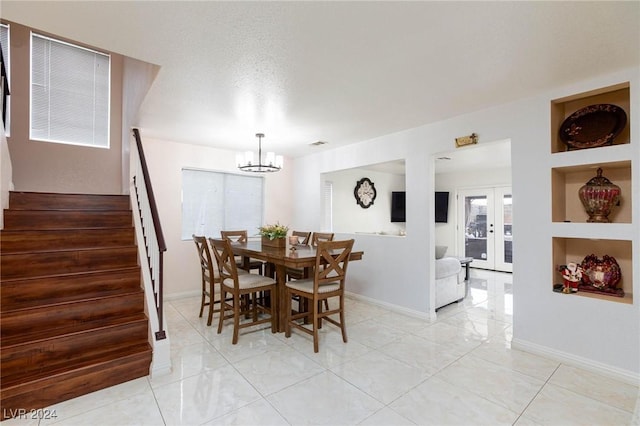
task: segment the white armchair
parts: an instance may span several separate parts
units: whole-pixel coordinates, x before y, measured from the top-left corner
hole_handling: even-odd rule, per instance
[[[435,306],[436,310],[444,306],[464,299],[466,289],[464,279],[464,274],[462,271],[462,267],[458,258],[452,257],[444,257],[444,253],[440,248],[441,257],[436,259],[435,264]]]

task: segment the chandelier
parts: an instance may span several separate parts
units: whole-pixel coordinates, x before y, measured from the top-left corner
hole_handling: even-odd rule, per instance
[[[275,172],[280,170],[283,165],[283,158],[280,154],[276,156],[274,152],[267,152],[263,164],[261,141],[265,134],[257,133],[256,136],[259,140],[259,146],[257,162],[254,159],[254,152],[250,151],[243,153],[238,153],[236,156],[237,167],[242,171],[249,172]]]

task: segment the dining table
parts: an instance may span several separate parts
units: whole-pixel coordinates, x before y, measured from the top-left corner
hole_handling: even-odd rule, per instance
[[[276,327],[279,333],[284,331],[286,321],[285,302],[285,294],[286,272],[287,268],[303,269],[307,277],[312,276],[316,261],[316,246],[308,245],[292,245],[287,241],[285,247],[276,247],[263,245],[261,241],[249,240],[245,242],[232,242],[231,246],[234,255],[243,257],[243,265],[248,265],[250,259],[256,259],[267,262],[266,274],[275,274],[275,279],[277,283],[277,297],[272,298],[272,307],[275,311]],[[348,261],[356,261],[362,259],[364,252],[352,250]]]

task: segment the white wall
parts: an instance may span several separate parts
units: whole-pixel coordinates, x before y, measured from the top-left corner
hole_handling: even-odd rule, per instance
[[[560,88],[531,98],[381,137],[353,145],[297,159],[294,174],[294,189],[299,201],[294,207],[294,223],[296,227],[313,229],[320,226],[320,177],[322,173],[404,158],[406,162],[407,220],[407,237],[390,240],[391,237],[355,235],[355,247],[365,250],[363,260],[350,265],[348,289],[361,295],[432,316],[434,312],[433,283],[435,228],[433,214],[434,168],[433,154],[453,149],[455,137],[476,132],[481,142],[511,138],[514,233],[514,261],[513,265],[514,301],[513,335],[515,345],[590,364],[594,368],[609,369],[619,375],[638,377],[640,354],[639,347],[640,321],[638,296],[631,305],[581,297],[564,297],[552,291],[551,224],[550,169],[553,163],[550,148],[550,100],[630,80],[632,94],[631,111],[640,111],[640,102],[636,94],[640,85],[638,69],[631,69]],[[638,193],[640,185],[635,185],[633,223],[639,223]],[[636,167],[640,159],[637,136],[633,142],[634,162]],[[636,113],[632,118],[631,135],[640,135]],[[633,290],[638,294],[640,274],[636,271],[633,277]],[[634,235],[629,235],[637,249],[640,231],[636,225]],[[633,255],[635,266],[640,264],[639,249]]]
[[[123,194],[129,194],[129,182],[133,172],[130,166],[130,152],[131,148],[135,149],[135,140],[131,137],[133,125],[138,119],[138,111],[160,68],[159,66],[151,64],[128,57],[123,57],[122,112],[122,172]]]
[[[435,223],[435,241],[436,245],[443,245],[448,247],[447,255],[462,256],[463,248],[456,246],[456,226],[458,215],[458,207],[456,199],[457,190],[497,186],[507,186],[511,185],[511,168],[497,168],[487,170],[477,171],[442,173],[435,174],[435,191],[449,191],[449,200],[448,223]]]
[[[350,169],[323,175],[323,179],[330,180],[333,184],[333,232],[352,232],[383,233],[399,235],[405,229],[405,223],[390,223],[391,201],[391,191],[405,191],[405,176],[396,174],[358,169]],[[354,189],[358,181],[364,177],[368,177],[373,183],[377,194],[373,205],[365,209],[358,205],[354,196]]]
[[[172,298],[188,295],[200,294],[201,288],[200,265],[193,240],[181,241],[181,208],[182,168],[195,168],[236,173],[235,160],[235,152],[206,147],[145,138],[142,128],[141,135],[165,239],[167,246],[167,251],[164,256],[164,273],[165,297]],[[284,168],[279,172],[265,175],[265,223],[273,223],[278,221],[282,224],[290,224],[292,216],[291,188],[292,174],[290,162],[285,158]]]

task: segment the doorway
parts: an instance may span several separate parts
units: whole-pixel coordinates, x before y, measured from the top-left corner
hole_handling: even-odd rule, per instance
[[[512,200],[511,187],[507,186],[458,190],[457,195],[457,206],[458,218],[457,235],[458,247],[462,248],[463,257],[473,257],[473,267],[499,271],[512,272]]]

